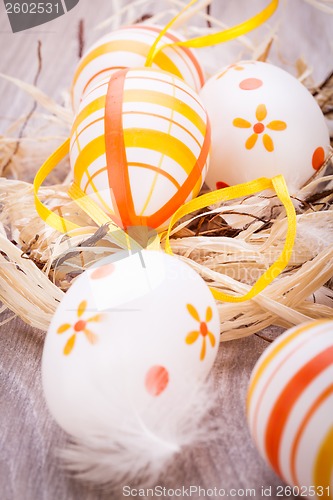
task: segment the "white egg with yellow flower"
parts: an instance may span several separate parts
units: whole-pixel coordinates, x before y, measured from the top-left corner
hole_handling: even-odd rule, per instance
[[[152,404],[165,404],[176,400],[181,386],[189,392],[207,377],[216,356],[219,342],[219,317],[214,298],[202,278],[185,263],[162,252],[142,251],[129,256],[125,253],[102,261],[98,266],[83,273],[73,284],[65,296],[54,316],[47,335],[44,349],[42,371],[44,392],[49,409],[59,425],[69,433],[80,438],[87,438],[96,427],[102,432],[109,419],[121,408],[121,415],[136,413],[144,418]]]

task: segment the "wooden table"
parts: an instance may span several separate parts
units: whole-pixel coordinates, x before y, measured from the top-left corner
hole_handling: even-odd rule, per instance
[[[40,370],[44,334],[27,326],[18,318],[0,328],[0,500],[100,500],[108,498],[123,498],[121,492],[107,493],[86,486],[74,480],[61,470],[55,455],[56,449],[64,445],[66,437],[53,421],[46,408],[42,392]],[[213,375],[219,403],[215,414],[220,428],[216,441],[199,448],[185,450],[159,482],[168,488],[195,485],[205,488],[224,488],[228,493],[232,489],[256,489],[256,495],[251,498],[262,498],[261,487],[272,487],[271,498],[275,498],[276,485],[283,484],[270,470],[259,456],[250,438],[245,417],[245,400],[249,376],[257,359],[267,346],[267,342],[255,336],[221,345]],[[67,15],[41,27],[12,35],[2,2],[0,8],[0,71],[32,83],[37,67],[36,49],[38,40],[42,41],[43,68],[39,80],[39,87],[61,103],[61,91],[69,86],[75,64],[78,59],[78,45],[77,32],[79,19],[84,18],[87,44],[101,35],[92,28],[113,12],[112,2],[81,0],[79,5]],[[320,39],[314,34],[307,33],[300,45],[316,66],[316,77],[321,79],[325,75],[328,59],[317,60],[318,51],[329,45],[329,24],[333,18],[326,20],[301,0],[294,0],[288,10],[289,28],[284,31],[284,36],[290,39],[304,34],[304,25],[310,17],[318,33],[326,30],[327,35]],[[32,100],[8,82],[0,79],[0,134],[16,118],[31,108]],[[258,0],[250,2],[238,0],[239,10],[231,7],[236,2],[215,0],[213,13],[231,24],[258,10],[268,2]],[[289,62],[293,61],[294,49],[293,45],[289,54]],[[163,2],[156,2],[155,10],[159,9]],[[240,491],[235,498],[246,497]],[[274,337],[274,327],[269,333]]]

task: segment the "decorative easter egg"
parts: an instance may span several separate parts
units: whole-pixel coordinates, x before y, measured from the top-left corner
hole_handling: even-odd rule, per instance
[[[290,329],[271,344],[258,361],[251,376],[248,394],[248,419],[250,430],[259,451],[276,472],[288,483],[293,486],[293,493],[316,498],[333,498],[333,321],[320,320],[307,323]]]
[[[146,424],[149,417],[149,410],[153,404],[170,405],[170,416],[175,402],[182,404],[187,393],[179,393],[181,386],[189,394],[198,383],[205,380],[216,357],[219,341],[219,316],[213,296],[202,278],[185,263],[162,252],[142,251],[129,255],[125,252],[101,261],[98,266],[85,272],[74,282],[56,311],[48,331],[43,354],[42,369],[43,388],[48,406],[57,423],[69,433],[79,438],[89,438],[89,432],[96,428],[100,434],[117,415],[122,423],[130,415],[138,415]],[[118,436],[108,436],[116,441]]]
[[[200,95],[206,107],[212,125],[212,146],[210,166],[206,182],[212,190],[249,181],[261,177],[272,177],[283,173],[291,193],[296,192],[322,165],[328,152],[330,142],[328,128],[321,110],[310,92],[293,76],[276,66],[266,63],[254,61],[245,61],[230,66],[209,79],[202,89]]]
[[[141,24],[124,27],[98,40],[81,59],[76,70],[72,86],[72,98],[74,110],[77,110],[82,96],[87,92],[99,81],[109,76],[117,70],[127,68],[143,67],[150,49],[162,28],[157,26]],[[191,87],[198,91],[204,83],[204,76],[194,50],[184,47],[172,46],[161,49],[154,59],[153,66],[173,74],[187,82]],[[158,47],[163,47],[168,44],[186,39],[172,31],[168,31],[159,42]]]
[[[70,158],[75,186],[79,189],[82,196],[86,195],[94,199],[106,213],[125,229],[131,226],[147,226],[154,229],[164,228],[172,215],[183,203],[197,195],[203,183],[207,170],[210,145],[210,128],[207,114],[197,94],[181,79],[164,71],[145,68],[120,70],[98,84],[82,100],[72,129]]]

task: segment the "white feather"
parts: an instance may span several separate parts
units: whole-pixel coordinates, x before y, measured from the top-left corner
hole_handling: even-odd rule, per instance
[[[302,241],[303,245],[308,248],[312,253],[314,257],[326,248],[333,245],[333,214],[331,210],[324,212],[317,212],[306,214],[298,218],[297,231],[297,238]]]
[[[315,292],[309,298],[309,300],[315,303],[319,304],[333,308],[333,290],[325,286],[322,286]]]
[[[58,451],[65,467],[82,480],[113,488],[125,484],[133,484],[141,487],[154,484],[173,458],[184,447],[216,438],[216,430],[210,414],[216,400],[211,382],[200,383],[193,381],[193,389],[189,392],[187,383],[182,384],[180,379],[177,389],[177,394],[169,398],[162,399],[156,398],[143,414],[139,415],[135,410],[125,413],[123,408],[105,408],[103,414],[100,414],[95,428],[90,427],[84,439],[75,439],[66,449]]]

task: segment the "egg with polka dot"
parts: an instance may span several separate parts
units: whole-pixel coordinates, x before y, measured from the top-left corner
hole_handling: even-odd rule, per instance
[[[76,438],[88,438],[96,427],[101,433],[118,414],[121,420],[127,415],[136,413],[144,418],[152,405],[173,405],[186,391],[190,391],[201,381],[205,380],[213,365],[219,344],[219,316],[213,296],[204,281],[194,270],[177,258],[169,256],[163,252],[142,250],[131,255],[121,252],[105,259],[79,276],[72,285],[60,304],[51,322],[45,343],[42,365],[42,376],[44,392],[50,412],[61,427]]]
[[[220,71],[206,82],[200,93],[201,98],[207,110],[212,125],[212,147],[210,165],[206,182],[212,190],[249,181],[261,177],[272,177],[280,174],[284,175],[290,192],[294,193],[309,180],[323,164],[328,153],[330,141],[328,128],[322,112],[314,98],[304,85],[289,73],[272,64],[255,61],[241,61]]]

